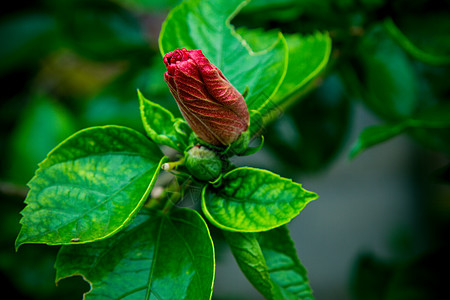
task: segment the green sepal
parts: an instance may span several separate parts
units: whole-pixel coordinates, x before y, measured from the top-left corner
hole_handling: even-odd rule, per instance
[[[197,145],[193,147],[186,151],[185,156],[184,165],[192,175],[197,179],[203,181],[213,181],[218,178],[221,173],[223,164],[221,159],[215,151],[211,150],[206,147]]]
[[[145,98],[138,89],[138,94],[140,105],[141,116],[144,128],[147,134],[155,143],[165,145],[182,152],[185,150],[188,144],[189,138],[192,131],[186,121],[180,118],[175,118],[171,112],[163,107]]]

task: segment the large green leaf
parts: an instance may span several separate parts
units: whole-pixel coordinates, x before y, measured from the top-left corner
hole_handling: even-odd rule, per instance
[[[133,223],[120,233],[111,238],[94,243],[82,245],[63,246],[59,252],[55,266],[57,270],[56,281],[71,276],[80,275],[91,284],[91,291],[84,295],[86,299],[190,299],[211,299],[215,271],[214,248],[206,223],[196,211],[188,209],[175,210],[168,215],[163,214],[159,211],[143,209]]]
[[[317,77],[327,64],[331,50],[331,40],[328,34],[317,32],[311,35],[289,34],[285,36],[289,51],[288,67],[286,75],[279,89],[264,109],[263,114],[273,113],[265,117],[266,122],[278,116],[281,111],[299,99],[303,90],[313,79]],[[256,29],[238,28],[237,31],[249,44],[255,51],[262,50],[269,44],[275,43],[278,38],[278,32],[275,31],[265,32],[260,29]]]
[[[242,271],[255,288],[262,293],[266,299],[313,299],[311,290],[307,276],[307,272],[301,263],[297,256],[295,246],[290,238],[287,226],[283,226],[266,232],[256,233],[246,233],[223,231],[226,239],[238,264]]]
[[[210,185],[205,186],[202,193],[202,209],[206,216],[212,223],[220,228],[231,231],[250,232],[266,231],[287,223],[293,218],[298,215],[308,202],[315,200],[318,196],[314,193],[303,189],[301,185],[293,182],[289,179],[283,178],[278,175],[265,170],[244,167],[234,169],[223,176],[221,186],[217,187]]]
[[[125,127],[111,126],[89,128],[76,133],[56,147],[40,165],[35,175],[29,183],[30,190],[25,201],[27,205],[22,212],[23,217],[21,221],[22,227],[16,242],[16,248],[25,243],[66,244],[91,242],[111,236],[126,226],[134,217],[146,199],[154,184],[161,164],[165,159],[156,144],[152,143],[139,133]]]
[[[145,130],[151,139],[156,143],[166,145],[182,152],[187,146],[191,130],[187,123],[182,118],[175,118],[171,112],[159,105],[148,100],[138,91],[140,106],[141,116]]]
[[[273,99],[271,99],[272,109],[283,109],[296,101],[304,87],[320,74],[324,69],[327,64],[331,51],[331,40],[328,34],[317,32],[315,34],[307,36],[302,36],[298,34],[293,34],[286,37],[289,49],[289,59],[287,72],[283,82]]]
[[[182,3],[171,11],[163,25],[160,36],[160,49],[163,55],[178,48],[200,49],[208,59],[220,69],[231,83],[242,93],[248,88],[249,92],[246,100],[249,110],[263,110],[265,106],[269,105],[271,97],[276,93],[286,73],[288,54],[287,44],[281,33],[277,33],[277,38],[274,43],[266,45],[265,50],[254,52],[243,38],[236,33],[230,21],[248,1],[240,0],[219,0],[211,1],[189,0]]]

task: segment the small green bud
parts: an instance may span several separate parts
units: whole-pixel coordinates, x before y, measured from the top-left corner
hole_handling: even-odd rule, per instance
[[[187,151],[185,155],[185,166],[194,177],[199,180],[206,181],[211,181],[217,179],[221,173],[222,169],[222,161],[215,152],[203,146],[197,145]]]

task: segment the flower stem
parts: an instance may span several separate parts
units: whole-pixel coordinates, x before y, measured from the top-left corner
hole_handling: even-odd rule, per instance
[[[173,170],[177,168],[177,166],[184,164],[185,159],[184,157],[179,160],[174,162],[171,162],[165,163],[160,167],[165,171],[169,171]]]

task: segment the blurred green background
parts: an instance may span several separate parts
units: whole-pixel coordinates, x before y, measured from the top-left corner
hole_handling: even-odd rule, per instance
[[[322,197],[293,222],[291,231],[298,247],[300,258],[310,272],[311,283],[318,299],[435,299],[446,283],[443,273],[449,265],[450,177],[448,156],[450,151],[450,1],[324,0],[254,0],[231,22],[237,27],[279,29],[283,32],[309,34],[318,30],[329,32],[333,42],[333,51],[327,70],[322,74],[317,88],[304,96],[275,122],[265,129],[266,144],[262,152],[244,162],[292,177]],[[26,183],[32,176],[38,164],[54,146],[79,129],[95,125],[119,124],[143,131],[140,120],[136,90],[140,89],[146,97],[180,114],[163,79],[164,66],[158,48],[158,36],[161,25],[169,10],[179,2],[174,0],[35,0],[9,3],[0,13],[0,80],[2,88],[0,110],[0,206],[0,272],[5,294],[14,299],[80,299],[89,286],[79,278],[68,279],[55,286],[53,265],[58,248],[40,245],[26,245],[14,253],[14,241],[19,229],[20,213],[27,190]],[[226,250],[218,250],[215,299],[262,299],[248,283],[237,283],[242,276]],[[352,161],[347,160],[352,145],[366,126],[381,125],[375,144],[401,134],[398,138],[369,150]],[[420,119],[419,125],[404,130],[402,123]]]

